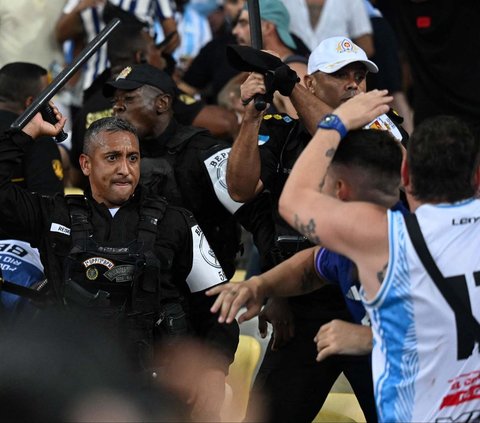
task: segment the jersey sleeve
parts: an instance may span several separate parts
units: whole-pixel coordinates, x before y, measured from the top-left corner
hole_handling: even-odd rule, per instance
[[[315,257],[315,269],[318,275],[324,280],[331,283],[337,283],[338,279],[339,279],[337,262],[336,257],[338,255],[332,253],[328,250],[322,247],[317,253]]]

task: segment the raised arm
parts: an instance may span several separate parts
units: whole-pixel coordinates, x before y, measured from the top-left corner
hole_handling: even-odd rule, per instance
[[[236,201],[240,201],[244,202],[250,200],[263,190],[263,184],[260,178],[261,172],[261,160],[258,145],[258,135],[260,126],[262,121],[263,113],[256,110],[252,100],[245,107],[244,117],[241,125],[239,133],[233,144],[229,157],[227,169],[227,185],[230,196]],[[264,80],[262,74],[252,73],[241,86],[241,98],[244,103],[250,100],[257,94],[265,94],[265,88]]]
[[[366,280],[372,281],[370,295],[380,287],[375,272],[381,272],[388,259],[387,217],[385,208],[371,204],[358,202],[346,203],[322,193],[320,189],[333,156],[341,139],[339,131],[330,129],[319,129],[297,161],[287,181],[279,202],[279,211],[286,221],[313,242],[346,256],[353,260],[359,268],[362,283]],[[393,99],[384,91],[375,90],[366,94],[360,94],[342,105],[334,112],[345,127],[345,132],[351,129],[360,128],[377,116],[388,111],[388,103]],[[384,262],[380,266],[379,261]]]
[[[315,253],[318,247],[313,247],[299,252],[292,257],[259,276],[255,276],[244,282],[238,283],[231,282],[224,285],[217,286],[207,291],[208,296],[218,295],[211,309],[212,314],[219,312],[219,322],[229,323],[233,322],[239,310],[245,306],[248,310],[238,318],[239,323],[258,315],[267,297],[284,297],[305,294],[321,287],[323,282],[317,274],[314,268],[314,261]]]

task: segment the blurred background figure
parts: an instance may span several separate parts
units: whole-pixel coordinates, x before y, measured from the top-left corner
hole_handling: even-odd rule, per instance
[[[13,122],[33,101],[48,84],[47,70],[36,64],[24,62],[13,62],[4,65],[0,70],[0,132],[7,130]],[[26,153],[23,160],[18,164],[12,176],[12,181],[28,190],[48,195],[63,193],[64,187],[63,181],[64,177],[60,150],[65,150],[49,137],[44,137],[40,142],[35,144]],[[38,250],[25,242],[9,238],[4,234],[0,232],[0,264],[5,280],[26,287],[30,287],[40,282],[45,278]],[[25,300],[16,295],[0,291],[0,301],[9,317],[13,319],[19,312]]]
[[[120,342],[115,333],[105,332],[84,316],[57,310],[45,310],[32,321],[19,320],[16,324],[7,326],[2,321],[0,329],[2,340],[0,347],[0,417],[1,421],[44,421],[54,422],[77,421],[131,422],[148,421],[189,421],[187,414],[176,399],[158,385],[148,384],[131,371]]]
[[[473,0],[467,0],[460,2],[449,0],[431,1],[433,0],[409,1],[394,0],[389,2],[381,1],[378,5],[388,11],[396,26],[397,32],[409,62],[412,73],[412,104],[414,111],[414,121],[416,125],[428,118],[438,115],[454,115],[469,123],[477,135],[480,133],[480,108],[477,103],[480,96],[480,87],[476,80],[480,70],[480,56],[472,53],[475,49],[479,39],[476,23],[480,14],[480,2]]]
[[[335,36],[344,36],[349,38],[366,52],[367,56],[371,57],[374,52],[372,29],[365,7],[362,0],[282,0],[288,10],[290,17],[290,30],[296,35],[303,40],[310,50],[314,50],[322,40]]]

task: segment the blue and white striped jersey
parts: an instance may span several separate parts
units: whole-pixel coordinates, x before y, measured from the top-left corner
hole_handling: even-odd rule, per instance
[[[480,333],[471,333],[458,323],[458,314],[469,313],[480,323],[480,200],[470,200],[453,204],[422,205],[415,212],[428,247],[440,271],[452,287],[465,301],[465,309],[454,311],[429,276],[415,251],[408,235],[402,215],[398,212],[388,212],[389,232],[389,262],[386,276],[377,295],[368,302],[362,289],[364,305],[369,313],[374,334],[374,346],[372,356],[375,395],[380,422],[418,422],[477,421],[480,415]]]

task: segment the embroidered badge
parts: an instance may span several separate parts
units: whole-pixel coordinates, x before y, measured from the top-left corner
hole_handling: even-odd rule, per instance
[[[337,52],[342,53],[356,53],[359,49],[352,43],[347,39],[343,39],[342,41],[337,44],[337,49],[336,47]]]
[[[132,69],[130,66],[128,66],[124,68],[117,77],[116,80],[117,82],[120,79],[126,79],[129,74],[131,73]]]
[[[98,270],[94,267],[89,267],[86,271],[86,275],[87,279],[91,280],[95,280],[97,279],[99,274]]]
[[[84,267],[87,268],[90,266],[95,265],[101,265],[107,267],[108,269],[112,269],[114,267],[114,263],[111,261],[105,258],[99,257],[93,257],[88,259],[83,262]]]

